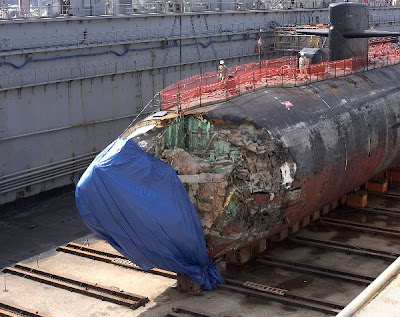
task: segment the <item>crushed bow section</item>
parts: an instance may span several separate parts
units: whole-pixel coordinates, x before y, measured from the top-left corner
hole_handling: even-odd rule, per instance
[[[294,201],[298,200],[301,194],[301,189],[293,189],[293,182],[295,177],[296,165],[288,151],[278,142],[270,137],[266,130],[258,129],[248,121],[237,125],[219,120],[210,120],[202,116],[186,115],[177,117],[164,124],[164,131],[154,138],[155,145],[146,144],[148,149],[158,158],[172,165],[186,189],[201,219],[210,254],[216,256],[267,235],[271,229],[282,223],[284,209]],[[145,145],[138,136],[135,140],[138,144]]]

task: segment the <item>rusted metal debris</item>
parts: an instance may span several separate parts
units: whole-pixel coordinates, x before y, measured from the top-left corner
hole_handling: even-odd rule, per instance
[[[247,242],[251,242],[256,237],[265,236],[271,228],[283,218],[284,209],[289,201],[294,202],[302,195],[300,190],[287,190],[291,185],[296,167],[290,154],[278,143],[270,137],[267,131],[255,128],[252,124],[245,122],[239,125],[228,124],[221,121],[211,121],[198,116],[176,117],[169,125],[153,147],[148,140],[143,143],[139,136],[135,141],[140,144],[149,146],[150,151],[157,157],[173,166],[184,185],[202,221],[209,250],[215,255],[225,250],[228,245],[231,250]],[[151,132],[148,138],[152,139]]]
[[[112,288],[88,282],[77,280],[54,274],[43,270],[35,269],[31,267],[19,264],[17,264],[13,267],[8,267],[2,270],[4,273],[8,273],[49,285],[88,296],[120,305],[126,306],[132,309],[135,309],[148,303],[149,299],[143,296],[130,293],[123,291],[118,291]]]

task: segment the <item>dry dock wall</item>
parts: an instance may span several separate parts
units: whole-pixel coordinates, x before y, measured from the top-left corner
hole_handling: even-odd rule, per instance
[[[312,24],[326,22],[328,14],[326,9],[317,10],[257,11],[171,14],[163,15],[157,14],[113,17],[55,18],[1,22],[0,53],[0,164],[0,204],[73,182],[97,152],[118,136],[130,122],[133,116],[145,106],[158,91],[182,78],[188,77],[203,71],[215,70],[218,59],[225,59],[229,65],[240,64],[259,59],[253,48],[262,29],[264,58],[275,55],[270,49],[273,39],[273,25]],[[377,8],[370,11],[372,25],[388,30],[398,30],[399,25],[394,21],[400,21],[400,10],[396,8]]]

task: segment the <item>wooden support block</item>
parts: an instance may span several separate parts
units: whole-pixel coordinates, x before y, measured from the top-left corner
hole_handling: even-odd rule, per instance
[[[251,246],[245,246],[247,247],[240,248],[240,249],[229,252],[226,256],[226,262],[230,264],[241,265],[245,264],[251,260]]]
[[[361,190],[354,193],[349,193],[347,196],[347,200],[346,205],[350,207],[357,208],[363,208],[367,206],[367,192],[362,190]]]
[[[396,183],[400,182],[400,168],[393,168],[389,170],[388,171],[387,176],[388,174],[388,179],[390,182],[394,182]]]
[[[259,257],[259,255],[265,252],[266,248],[266,239],[261,239],[252,244],[251,245],[251,260],[254,260]]]
[[[321,214],[321,212],[322,211],[318,210],[314,212],[312,216],[312,221],[315,221],[319,219]]]
[[[224,257],[215,260],[217,267],[218,272],[222,275],[224,275],[226,272],[227,268],[227,264],[225,258],[225,256],[222,256]]]
[[[259,254],[264,253],[267,247],[267,241],[265,238],[258,241],[258,250]]]
[[[271,240],[274,241],[279,241],[283,240],[287,238],[289,234],[289,232],[288,228],[284,228],[286,229],[282,229],[281,232],[280,232],[272,237]]]
[[[290,227],[290,231],[292,234],[297,232],[299,230],[300,224],[301,223],[297,222],[295,223]]]
[[[387,178],[387,171],[384,171],[380,173],[375,177],[380,178]]]
[[[337,200],[334,200],[331,204],[331,210],[334,210],[338,208],[339,204],[339,200],[335,199]]]
[[[303,228],[307,226],[310,222],[310,216],[306,216],[306,217],[302,219],[301,223],[301,227]]]
[[[364,190],[368,190],[368,182],[365,183],[359,187],[359,189]]]
[[[192,294],[196,294],[200,292],[202,290],[201,289],[200,285],[188,279],[188,278],[181,274],[177,274],[177,289],[180,291]]]
[[[329,213],[330,209],[330,205],[328,204],[326,205],[322,208],[322,215],[325,215]]]
[[[280,233],[280,240],[283,240],[287,238],[289,234],[289,232],[288,228],[283,229]]]
[[[345,205],[347,201],[347,194],[342,196],[341,196],[340,200],[340,204],[343,205]]]
[[[388,189],[388,180],[384,178],[380,178],[378,179],[374,179],[369,182],[368,183],[368,191],[372,192],[383,193],[387,191]]]

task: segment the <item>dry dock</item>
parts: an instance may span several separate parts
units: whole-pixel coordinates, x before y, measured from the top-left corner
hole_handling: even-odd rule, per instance
[[[225,274],[226,284],[213,291],[191,295],[182,293],[173,287],[176,282],[175,273],[157,270],[143,272],[132,263],[125,259],[102,240],[91,234],[82,223],[75,208],[73,192],[53,193],[52,197],[28,203],[21,207],[4,209],[0,218],[0,266],[6,268],[0,276],[0,316],[89,316],[148,316],[152,317],[177,316],[208,316],[233,317],[277,315],[284,316],[319,316],[334,315],[346,306],[400,255],[400,186],[392,185],[386,194],[369,194],[367,208],[356,209],[341,206],[302,228],[287,240],[268,244],[266,252],[255,261],[244,266],[228,266]],[[397,278],[360,312],[359,316],[397,316],[400,306]]]

